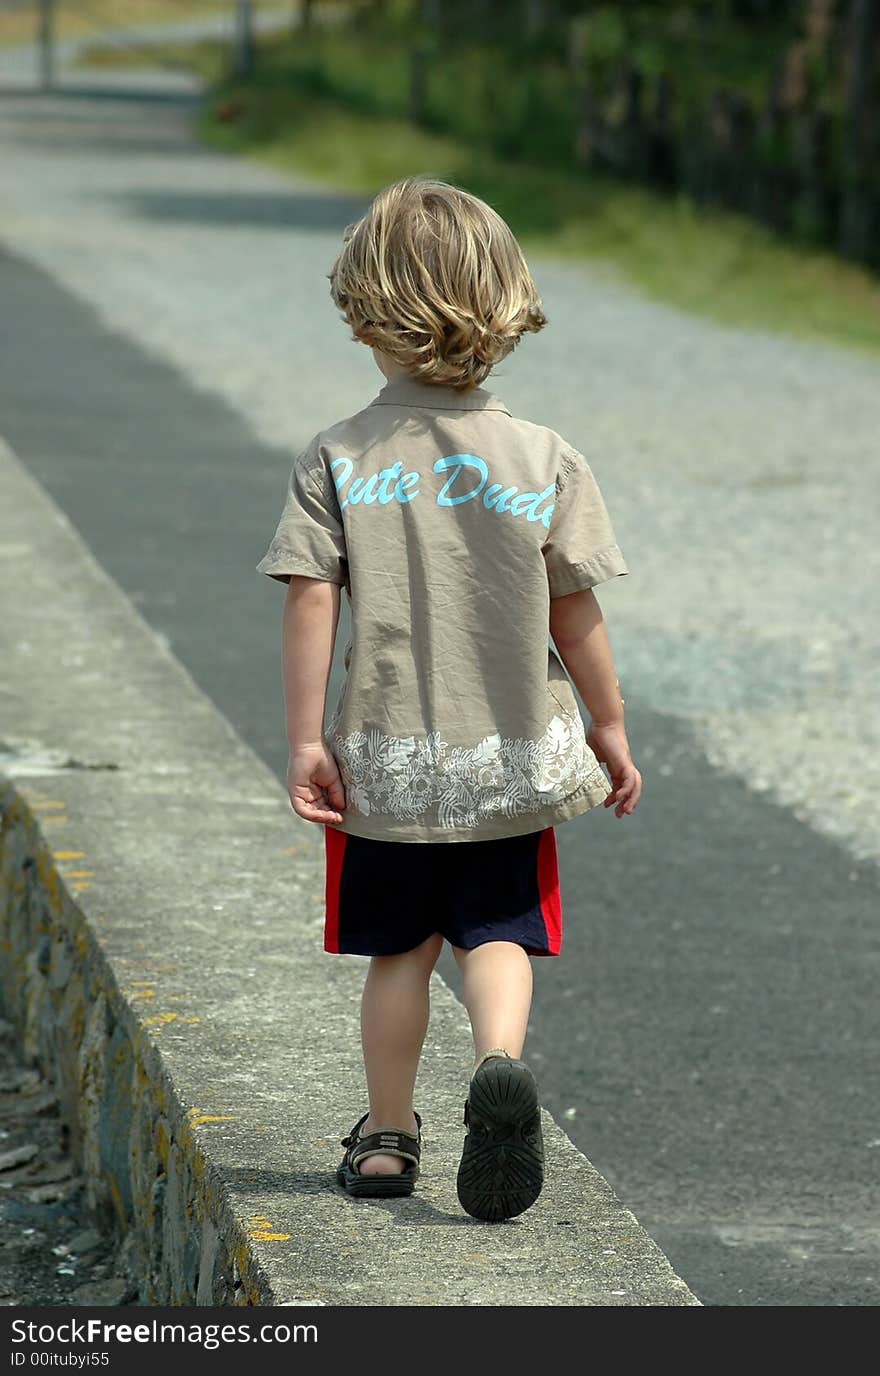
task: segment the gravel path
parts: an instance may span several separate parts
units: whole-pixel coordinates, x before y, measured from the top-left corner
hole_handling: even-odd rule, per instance
[[[552,425],[586,453],[603,488],[633,575],[600,590],[625,697],[688,722],[711,762],[791,808],[797,817],[849,847],[860,858],[880,859],[880,683],[875,603],[880,557],[874,526],[880,464],[880,363],[872,358],[743,329],[726,329],[642,299],[593,268],[537,259],[533,264],[551,324],[499,370],[490,385],[520,414]],[[358,214],[363,201],[206,150],[193,140],[188,103],[42,98],[7,97],[0,104],[0,160],[6,192],[0,199],[0,239],[96,308],[103,320],[238,409],[263,439],[295,449],[322,426],[362,406],[380,381],[366,350],[350,342],[330,303],[326,279],[344,225]]]

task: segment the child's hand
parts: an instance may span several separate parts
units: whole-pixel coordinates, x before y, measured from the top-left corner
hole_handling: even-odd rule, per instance
[[[343,821],[342,812],[346,805],[344,789],[335,757],[324,743],[300,746],[290,755],[287,774],[288,793],[294,811],[305,820],[316,823],[337,823]]]
[[[638,802],[641,792],[641,777],[632,760],[623,724],[598,725],[593,722],[587,735],[587,742],[599,761],[607,765],[612,785],[612,791],[605,799],[603,805],[606,809],[615,805],[615,814],[618,818],[632,813]]]

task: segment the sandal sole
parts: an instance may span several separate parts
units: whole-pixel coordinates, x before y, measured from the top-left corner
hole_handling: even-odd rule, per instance
[[[405,1197],[412,1194],[417,1176],[412,1174],[392,1175],[362,1176],[341,1164],[336,1173],[337,1182],[350,1196],[380,1198]]]
[[[457,1177],[457,1192],[462,1208],[473,1217],[494,1222],[519,1215],[535,1202],[543,1188],[544,1158],[539,1102],[536,1083],[530,1069],[520,1060],[497,1058],[484,1062],[471,1081],[467,1103],[468,1130]]]

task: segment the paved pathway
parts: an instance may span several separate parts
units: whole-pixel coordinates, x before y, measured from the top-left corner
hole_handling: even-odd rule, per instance
[[[879,750],[875,583],[880,364],[871,358],[709,324],[643,300],[588,269],[544,261],[534,264],[551,324],[541,337],[528,338],[491,384],[520,414],[552,424],[586,453],[604,489],[632,575],[599,589],[624,690],[630,734],[645,780],[645,798],[633,820],[591,815],[560,830],[568,959],[539,965],[532,1050],[551,1106],[707,1303],[877,1303],[880,1258],[874,1229],[880,1136],[876,1007]],[[381,385],[369,355],[336,319],[325,281],[343,230],[363,202],[201,149],[190,136],[188,103],[79,98],[0,100],[0,203],[0,290],[7,329],[0,372],[0,429],[76,522],[99,557],[245,736],[284,774],[277,648],[280,597],[252,571],[277,520],[291,453],[323,425],[360,407]]]

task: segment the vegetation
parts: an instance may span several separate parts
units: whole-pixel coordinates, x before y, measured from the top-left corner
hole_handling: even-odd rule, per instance
[[[359,29],[335,27],[261,43],[252,79],[236,83],[226,77],[227,54],[216,45],[156,51],[152,59],[198,67],[212,91],[201,120],[202,135],[216,146],[260,158],[282,169],[304,171],[330,185],[370,194],[398,176],[427,172],[461,184],[490,200],[510,222],[529,251],[601,263],[658,299],[732,323],[751,324],[862,348],[880,349],[880,283],[871,273],[816,247],[793,245],[753,219],[708,208],[674,187],[651,189],[630,184],[598,163],[582,168],[552,154],[553,132],[538,122],[526,139],[504,138],[505,114],[488,100],[478,60],[465,48],[449,71],[441,65],[430,73],[430,99],[412,120],[412,48],[402,41],[396,48],[372,23]],[[509,91],[507,111],[529,95]],[[447,100],[449,116],[431,117]],[[519,111],[522,129],[536,124]]]
[[[338,34],[319,51],[311,44],[291,52],[291,73],[299,82],[374,114],[404,114],[425,128],[474,140],[501,157],[513,156],[569,169],[599,169],[632,181],[686,193],[694,202],[741,211],[799,241],[827,245],[850,257],[880,266],[880,0],[614,0],[497,0],[389,0],[379,4],[360,3],[346,37]]]

